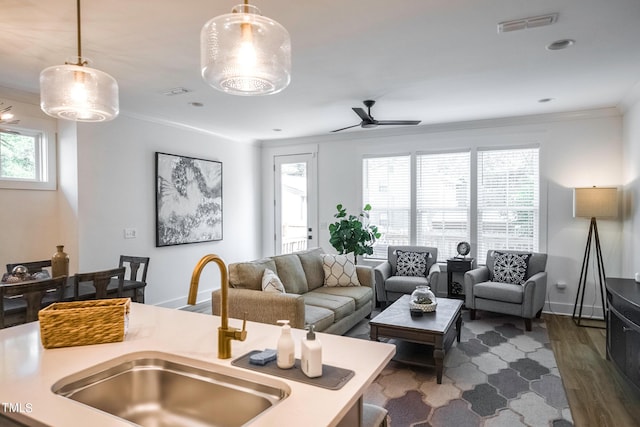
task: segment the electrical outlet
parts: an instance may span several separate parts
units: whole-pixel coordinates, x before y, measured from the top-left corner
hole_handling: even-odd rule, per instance
[[[125,228],[124,231],[124,238],[127,239],[135,239],[137,236],[137,232],[136,228]]]
[[[566,282],[562,281],[558,281],[556,284],[557,289],[562,290],[564,290],[566,287]]]

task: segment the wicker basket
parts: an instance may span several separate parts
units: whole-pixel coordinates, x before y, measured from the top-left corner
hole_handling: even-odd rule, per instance
[[[131,298],[116,298],[85,301],[55,303],[39,311],[40,330],[42,343],[45,348],[52,348],[85,345],[123,341],[128,325],[128,314],[130,310]]]

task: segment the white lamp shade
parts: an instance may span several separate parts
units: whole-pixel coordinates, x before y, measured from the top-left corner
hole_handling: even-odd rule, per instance
[[[574,217],[599,218],[614,218],[618,216],[618,189],[614,187],[589,187],[585,188],[574,188]]]
[[[104,72],[85,66],[67,64],[49,67],[43,70],[40,75],[41,109],[50,116],[67,120],[87,122],[93,122],[108,121],[114,119],[119,113],[118,85],[114,78]]]
[[[289,85],[291,70],[291,45],[289,33],[283,26],[269,18],[261,16],[258,9],[251,5],[237,5],[232,9],[234,13],[226,14],[213,18],[204,25],[201,32],[201,72],[204,80],[217,90],[236,95],[264,95],[278,93]]]

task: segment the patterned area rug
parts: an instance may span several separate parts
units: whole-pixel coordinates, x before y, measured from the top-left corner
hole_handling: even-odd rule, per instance
[[[465,310],[460,343],[455,342],[445,358],[442,384],[436,384],[435,369],[411,366],[392,361],[365,393],[365,402],[384,406],[389,412],[389,422],[392,427],[412,426],[417,427],[454,427],[479,426],[490,427],[549,426],[558,427],[573,426],[572,419],[565,392],[543,320],[534,319],[531,332],[525,332],[523,321],[517,318],[479,311],[477,320],[470,321]],[[364,322],[348,332],[348,336],[369,339],[368,323]]]

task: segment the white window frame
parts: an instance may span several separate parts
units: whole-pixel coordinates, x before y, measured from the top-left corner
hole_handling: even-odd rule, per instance
[[[45,123],[37,123],[41,121],[36,119],[28,120],[24,121],[31,121],[41,125],[40,129],[32,127],[24,127],[13,125],[3,125],[4,129],[17,132],[23,135],[34,137],[36,140],[36,151],[35,156],[37,176],[34,180],[30,179],[10,178],[0,177],[0,188],[7,189],[42,190],[56,190],[57,186],[57,172],[55,131],[51,127]]]

